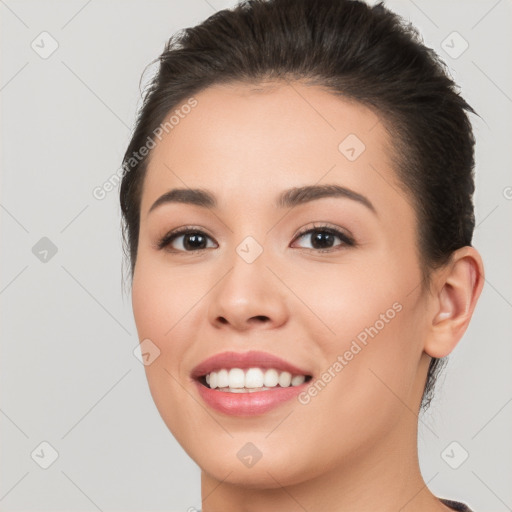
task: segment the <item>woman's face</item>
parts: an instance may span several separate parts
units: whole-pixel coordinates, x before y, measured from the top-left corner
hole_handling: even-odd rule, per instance
[[[146,371],[152,396],[165,423],[188,453],[206,473],[218,479],[254,486],[271,487],[302,482],[334,469],[353,468],[355,463],[387,452],[399,439],[414,438],[417,419],[411,412],[419,406],[429,359],[423,351],[427,325],[416,241],[415,213],[394,172],[390,157],[396,146],[373,111],[318,88],[297,84],[255,90],[247,85],[214,86],[196,95],[193,108],[177,108],[172,126],[152,151],[142,194],[138,252],[133,281],[133,307],[139,338],[151,348]],[[193,204],[190,189],[199,189],[214,197],[214,203]],[[175,200],[157,200],[175,188],[189,192]],[[328,191],[294,194],[296,188],[329,186]],[[205,374],[223,388],[206,388]],[[186,227],[190,233],[170,237],[168,233]],[[235,387],[265,385],[259,392]],[[289,373],[297,377],[289,388]],[[301,373],[311,378],[301,385]]]

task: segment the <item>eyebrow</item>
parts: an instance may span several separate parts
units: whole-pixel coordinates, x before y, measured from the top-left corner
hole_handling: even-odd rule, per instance
[[[281,193],[277,198],[275,205],[278,208],[290,208],[322,198],[335,197],[349,199],[360,203],[376,214],[375,208],[368,198],[352,190],[342,186],[334,184],[324,184],[292,188]],[[214,195],[210,192],[203,189],[178,188],[172,189],[161,196],[155,201],[149,210],[148,214],[163,204],[176,203],[183,203],[208,208],[217,208],[218,204]]]

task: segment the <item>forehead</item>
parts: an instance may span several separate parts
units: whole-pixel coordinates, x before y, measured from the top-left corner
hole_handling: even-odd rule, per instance
[[[152,151],[143,190],[141,212],[143,217],[158,196],[172,188],[205,188],[213,191],[219,198],[219,204],[224,205],[237,200],[244,202],[251,198],[261,204],[266,198],[269,206],[280,189],[321,183],[337,183],[374,196],[376,204],[400,194],[390,155],[393,145],[381,119],[373,110],[359,103],[333,94],[323,88],[296,83],[275,83],[256,86],[238,83],[210,87],[195,95],[193,108],[182,108],[188,100],[175,107],[166,119],[172,115],[174,122]]]

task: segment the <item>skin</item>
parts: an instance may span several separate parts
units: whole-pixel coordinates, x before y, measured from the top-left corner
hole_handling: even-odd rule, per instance
[[[431,292],[420,286],[422,277],[416,240],[416,217],[408,195],[400,186],[391,163],[392,140],[376,113],[362,105],[342,99],[315,85],[276,83],[257,88],[242,84],[213,86],[195,95],[198,105],[158,142],[152,152],[142,193],[140,235],[132,289],[133,310],[140,340],[148,338],[160,349],[160,356],[145,368],[153,399],[166,425],[201,470],[203,512],[258,511],[449,511],[427,488],[420,473],[417,454],[417,414],[431,356],[443,357],[451,352],[467,328],[483,284],[483,265],[477,250],[467,246],[455,252],[449,264],[433,273]],[[320,377],[364,328],[371,326],[396,302],[403,308],[306,406],[292,400],[260,416],[239,418],[217,412],[203,403],[190,376],[191,369],[209,356],[228,350],[243,352],[252,349],[270,352]],[[322,183],[342,185],[369,198],[377,213],[348,198],[323,198],[289,209],[276,209],[273,199],[284,189]],[[179,203],[165,204],[148,213],[151,206],[162,194],[175,187],[208,189],[218,198],[218,209]],[[329,253],[314,248],[311,235],[295,237],[301,228],[313,227],[313,223],[333,225],[354,238],[357,246],[349,247],[336,237]],[[190,224],[210,237],[206,250],[185,250],[183,235],[172,243],[173,252],[155,246],[168,231]],[[349,161],[337,147],[350,134],[355,134],[367,147],[355,161]],[[264,248],[262,254],[250,265],[235,250],[250,235]],[[263,454],[254,466],[247,468],[236,454],[249,441]]]

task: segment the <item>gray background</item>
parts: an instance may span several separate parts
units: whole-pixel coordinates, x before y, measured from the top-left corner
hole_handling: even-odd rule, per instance
[[[0,422],[0,511],[177,511],[200,505],[200,470],[187,456],[164,425],[149,394],[143,366],[132,352],[138,343],[129,296],[122,289],[120,219],[117,188],[98,201],[91,192],[118,171],[140,101],[139,80],[144,67],[160,53],[166,40],[178,29],[193,25],[234,2],[209,0],[167,1],[30,1],[0,0],[1,65],[0,92],[2,124],[0,202],[1,227],[0,296],[1,313]],[[486,264],[486,283],[469,330],[452,356],[430,412],[421,418],[419,439],[421,468],[426,482],[437,495],[466,501],[478,512],[512,510],[512,435],[512,384],[510,379],[512,310],[512,237],[511,111],[512,107],[511,38],[512,5],[511,1],[456,1],[396,0],[386,4],[416,24],[427,43],[443,56],[466,98],[484,119],[473,118],[477,142],[476,245]],[[42,33],[46,30],[59,46],[47,59],[37,53],[50,50],[52,41]],[[46,470],[39,465],[51,462],[51,449],[41,442],[50,443],[59,456]],[[54,255],[48,241],[46,236],[58,250]],[[459,56],[465,40],[470,46]]]

